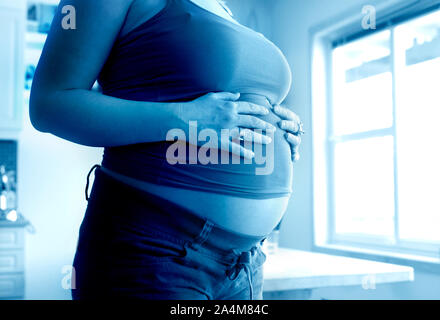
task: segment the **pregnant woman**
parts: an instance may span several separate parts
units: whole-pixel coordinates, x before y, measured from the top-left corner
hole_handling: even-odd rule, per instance
[[[131,0],[93,1],[72,0],[61,1],[34,77],[30,107],[31,121],[35,128],[79,144],[105,148],[102,163],[94,166],[96,176],[89,196],[86,188],[87,209],[80,230],[74,265],[73,299],[122,298],[161,299],[262,299],[262,266],[266,258],[261,249],[262,242],[283,217],[291,192],[293,163],[298,157],[301,129],[299,117],[279,105],[287,96],[291,83],[290,69],[280,50],[262,35],[236,22],[222,2],[215,0]],[[220,144],[206,153],[229,161],[204,162],[196,159],[209,139],[199,139],[203,129],[216,133]],[[178,154],[179,162],[172,162],[167,151],[179,144],[188,152]],[[228,147],[221,138],[224,128],[240,134],[227,136]],[[174,129],[185,134],[172,141],[167,137]],[[195,130],[200,134],[196,141],[186,141]],[[69,22],[63,12],[67,5],[71,6]],[[91,90],[97,79],[102,91]]]

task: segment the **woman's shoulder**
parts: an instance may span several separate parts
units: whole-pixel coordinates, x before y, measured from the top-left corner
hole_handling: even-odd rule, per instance
[[[120,33],[120,36],[123,36],[140,25],[146,22],[164,8],[167,4],[167,0],[128,0],[131,2],[127,14],[125,21]]]

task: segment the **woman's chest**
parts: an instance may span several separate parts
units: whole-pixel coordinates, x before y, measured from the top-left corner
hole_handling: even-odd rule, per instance
[[[133,1],[127,14],[126,19],[120,33],[120,37],[127,34],[138,26],[144,23],[153,17],[165,8],[169,4],[168,1],[176,1],[174,0],[133,0]],[[233,23],[237,23],[231,16],[222,6],[217,0],[183,0],[184,1],[188,1],[199,7]],[[183,1],[181,0],[175,0],[178,1]]]

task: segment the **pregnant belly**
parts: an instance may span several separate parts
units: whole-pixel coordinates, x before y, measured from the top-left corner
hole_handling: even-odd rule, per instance
[[[289,201],[290,196],[268,199],[250,199],[226,195],[172,187],[160,185],[143,181],[122,175],[106,168],[102,167],[103,172],[124,183],[168,200],[181,206],[202,217],[207,218],[226,229],[236,232],[254,236],[268,235],[281,219],[285,212]]]
[[[267,196],[263,197],[256,196],[251,198],[236,195],[218,193],[213,190],[209,192],[187,188],[146,181],[142,179],[138,179],[132,174],[125,174],[116,168],[106,168],[104,161],[102,170],[115,178],[130,185],[167,199],[187,209],[200,216],[205,217],[225,228],[240,233],[259,236],[268,234],[279,222],[286,210],[290,196],[290,190],[292,182],[293,168],[291,160],[291,152],[290,147],[284,137],[285,131],[277,127],[271,146],[263,147],[265,163],[257,165],[254,160],[251,164],[242,163],[231,165],[218,164],[205,166],[193,165],[172,166],[168,170],[181,170],[185,173],[197,174],[204,178],[216,179],[216,171],[219,178],[226,184],[234,184],[247,187],[251,190],[267,190]],[[248,101],[270,107],[268,102],[263,96],[248,94],[241,94],[240,100]],[[272,112],[261,118],[275,125],[281,119]],[[271,190],[281,190],[284,192],[274,196],[270,196]],[[221,175],[228,171],[228,175]]]

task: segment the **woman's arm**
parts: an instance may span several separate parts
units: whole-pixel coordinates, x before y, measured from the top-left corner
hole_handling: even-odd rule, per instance
[[[176,128],[187,130],[189,121],[197,121],[202,128],[208,127],[218,131],[237,127],[256,129],[266,129],[274,127],[256,116],[268,113],[267,108],[242,101],[236,101],[240,95],[229,93],[208,94],[190,102],[180,103],[140,102],[120,99],[103,95],[91,89],[108,56],[122,26],[131,3],[129,0],[111,0],[111,6],[109,0],[70,0],[61,2],[54,19],[33,82],[30,105],[30,115],[33,126],[38,130],[50,133],[73,142],[89,146],[104,147],[165,140],[167,131]],[[76,10],[76,29],[62,29],[63,15],[60,10],[67,4],[73,5]],[[249,152],[238,144],[232,143],[232,153],[249,157]],[[254,132],[252,135],[246,135],[245,139],[256,138],[267,144],[270,140]]]
[[[123,24],[131,2],[126,0],[112,0],[110,6],[107,0],[72,0],[61,2],[54,19],[33,82],[30,105],[30,115],[33,126],[37,129],[83,145],[102,147],[152,141],[164,140],[168,126],[174,127],[174,104],[129,101],[103,95],[91,89],[102,67]],[[67,4],[73,5],[76,11],[76,29],[63,29],[62,24],[63,15],[60,10]]]

